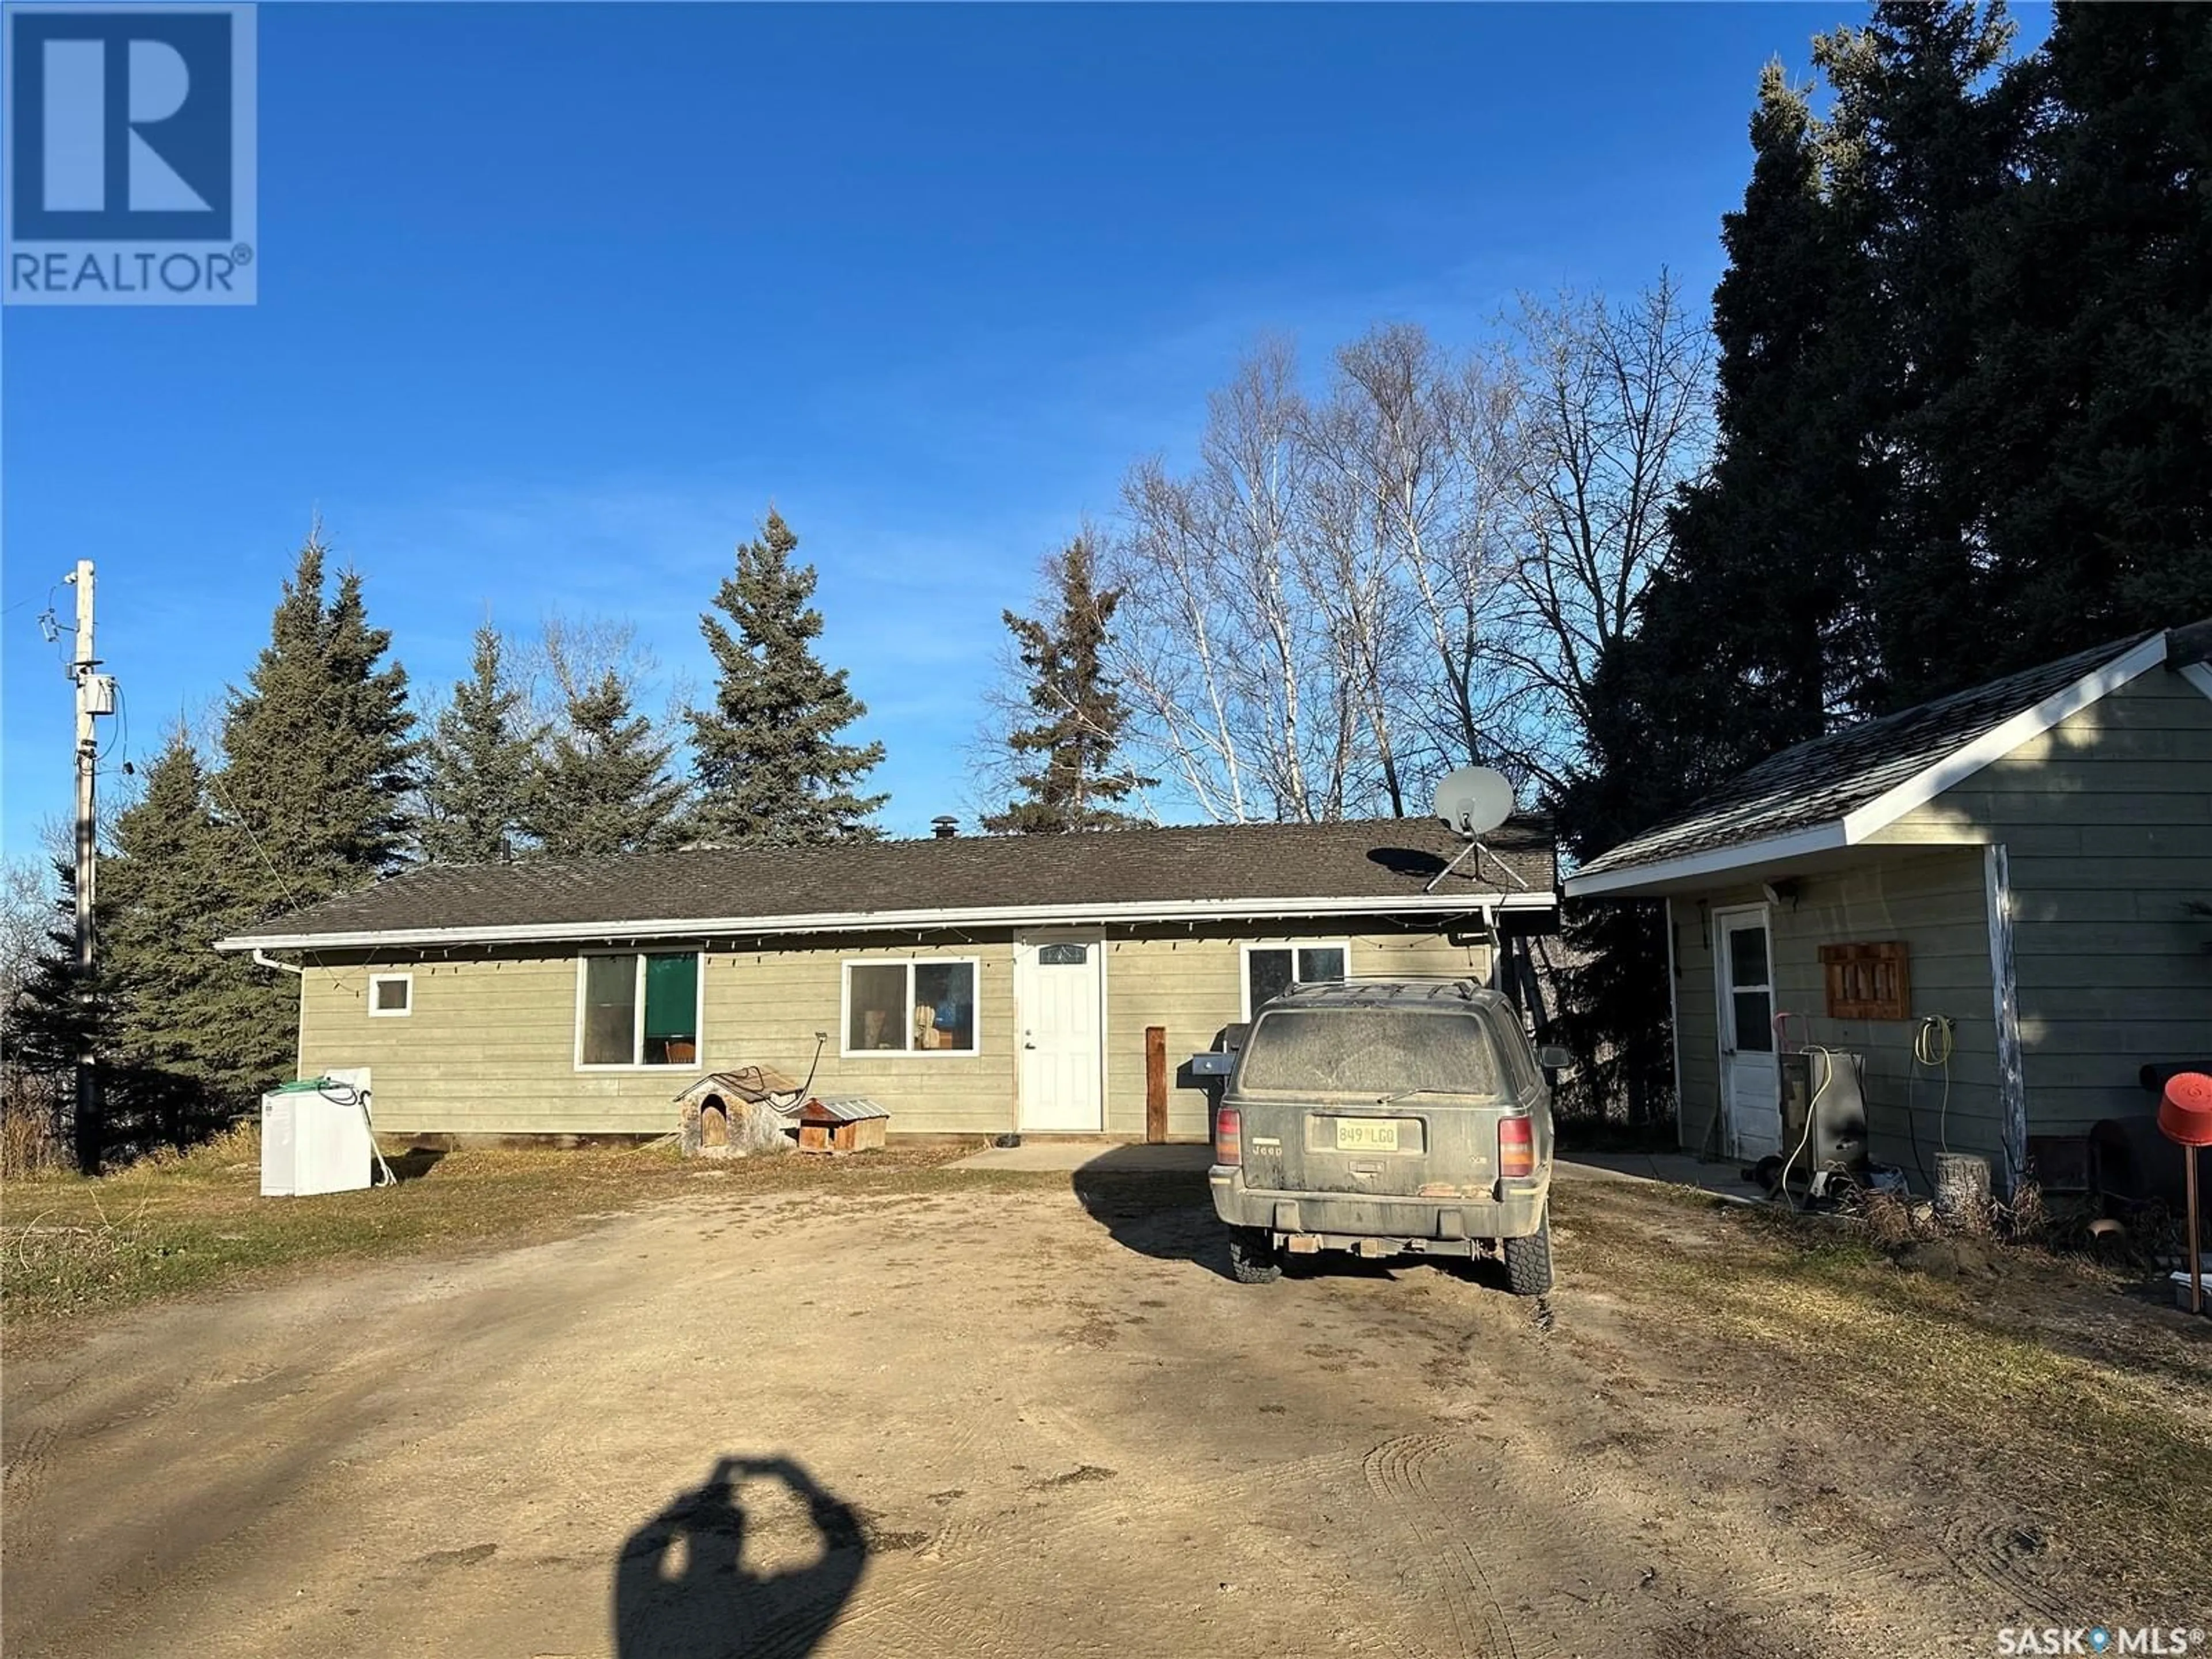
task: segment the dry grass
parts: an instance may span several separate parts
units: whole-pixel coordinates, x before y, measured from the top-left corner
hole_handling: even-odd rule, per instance
[[[9,1343],[48,1337],[84,1316],[314,1264],[525,1242],[574,1230],[596,1217],[641,1203],[700,1194],[738,1195],[800,1191],[863,1191],[931,1181],[931,1175],[971,1148],[952,1144],[832,1158],[795,1156],[709,1163],[682,1160],[668,1147],[494,1149],[389,1154],[402,1179],[397,1186],[295,1200],[260,1198],[258,1130],[248,1127],[182,1155],[163,1154],[96,1180],[59,1175],[17,1178],[0,1188],[0,1316]]]
[[[1987,1246],[1992,1274],[1951,1279],[1901,1270],[1869,1236],[1769,1212],[1706,1205],[1719,1242],[1689,1242],[1676,1237],[1647,1194],[1579,1187],[1559,1208],[1573,1231],[1573,1266],[1644,1287],[1636,1310],[1656,1341],[1680,1340],[1683,1321],[1703,1340],[1717,1334],[1735,1349],[1734,1374],[1790,1385],[1827,1411],[1854,1413],[1905,1451],[1966,1461],[1993,1492],[2074,1540],[2080,1557],[2109,1564],[2115,1589],[2148,1588],[2201,1550],[2212,1525],[2212,1337],[2159,1306],[2127,1301],[2128,1282],[2088,1261]]]

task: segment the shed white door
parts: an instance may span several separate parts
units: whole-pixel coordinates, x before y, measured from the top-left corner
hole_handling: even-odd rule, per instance
[[[1778,1066],[1773,1023],[1774,999],[1770,933],[1764,908],[1715,912],[1719,1002],[1720,1067],[1723,1102],[1735,1157],[1754,1158],[1781,1152]]]
[[[1026,939],[1016,943],[1015,961],[1020,1127],[1033,1131],[1094,1132],[1103,1129],[1103,941],[1094,939]]]

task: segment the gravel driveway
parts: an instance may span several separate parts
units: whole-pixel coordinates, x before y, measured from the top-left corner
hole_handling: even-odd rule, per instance
[[[945,1188],[724,1205],[690,1198],[615,1217],[579,1237],[457,1261],[374,1267],[131,1316],[64,1353],[13,1364],[9,1379],[5,1640],[9,1655],[1660,1655],[1991,1651],[1996,1629],[2053,1601],[2003,1544],[2002,1516],[1948,1516],[1958,1473],[1854,1455],[1855,1428],[1804,1412],[1692,1337],[1656,1349],[1626,1321],[1622,1287],[1576,1276],[1570,1195],[1554,1320],[1488,1285],[1430,1265],[1233,1285],[1210,1214],[1130,1193],[1079,1204],[1063,1186]]]

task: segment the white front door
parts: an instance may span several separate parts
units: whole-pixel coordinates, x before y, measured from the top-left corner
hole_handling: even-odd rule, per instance
[[[1026,1131],[1097,1132],[1103,1128],[1103,942],[1096,937],[1018,940],[1014,947],[1020,1127]]]
[[[1715,912],[1723,1100],[1735,1157],[1753,1159],[1781,1152],[1778,1062],[1775,1050],[1774,998],[1770,933],[1764,908]]]

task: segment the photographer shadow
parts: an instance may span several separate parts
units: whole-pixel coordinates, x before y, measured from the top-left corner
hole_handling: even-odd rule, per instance
[[[841,1614],[863,1576],[868,1552],[858,1516],[850,1507],[820,1487],[799,1466],[786,1458],[753,1459],[723,1457],[700,1487],[681,1494],[629,1536],[617,1562],[613,1598],[615,1649],[620,1659],[795,1659],[813,1650]],[[804,1504],[820,1552],[811,1564],[772,1573],[754,1572],[744,1563],[749,1522],[738,1490],[747,1480],[777,1480]]]

